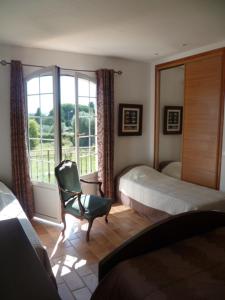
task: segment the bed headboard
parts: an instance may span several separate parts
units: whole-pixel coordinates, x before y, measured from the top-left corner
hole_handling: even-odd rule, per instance
[[[175,161],[162,161],[163,162],[160,162],[158,167],[158,171],[161,172],[163,169],[164,168],[169,164]]]

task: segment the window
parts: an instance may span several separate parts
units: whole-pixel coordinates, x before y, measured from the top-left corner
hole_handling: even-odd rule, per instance
[[[62,159],[68,159],[76,161],[79,169],[80,175],[86,175],[97,171],[97,133],[96,86],[95,80],[87,76],[76,73],[70,74],[60,74],[60,91],[61,105],[60,109],[61,137],[58,136],[59,131],[57,130],[58,126],[57,104],[55,95],[54,78],[53,74],[44,73],[28,78],[26,83],[27,97],[28,129],[30,167],[30,174],[33,181],[48,183],[55,183],[54,168],[59,161],[59,152],[61,151]],[[61,138],[61,149],[58,146]]]

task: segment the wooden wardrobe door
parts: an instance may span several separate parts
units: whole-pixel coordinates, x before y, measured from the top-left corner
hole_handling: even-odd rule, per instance
[[[184,118],[182,168],[182,179],[186,181],[213,188],[218,188],[219,184],[221,145],[221,125],[223,112],[222,89],[222,77],[223,59],[222,55],[211,57],[206,57],[202,59],[187,63],[185,67],[185,88],[184,111]]]

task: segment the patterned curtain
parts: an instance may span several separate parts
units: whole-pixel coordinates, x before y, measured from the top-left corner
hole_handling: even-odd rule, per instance
[[[34,207],[32,186],[29,174],[28,158],[27,143],[27,138],[26,134],[27,130],[27,124],[25,104],[24,83],[23,76],[23,72],[22,65],[20,61],[11,61],[11,72],[10,95],[11,123],[11,143],[12,165],[12,169],[13,191],[29,218],[33,218]]]
[[[114,71],[112,70],[103,69],[96,72],[97,78],[97,132],[98,154],[98,173],[99,179],[103,184],[103,190],[106,197],[113,198],[114,192],[113,172],[114,156]]]

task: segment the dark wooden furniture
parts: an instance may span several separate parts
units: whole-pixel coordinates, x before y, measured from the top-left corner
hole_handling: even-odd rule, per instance
[[[11,219],[9,220],[0,221],[0,281],[1,283],[0,298],[6,300],[13,300],[17,299],[30,300],[60,300],[60,298],[55,287],[43,267],[37,255],[29,241],[18,220],[19,219]]]
[[[63,235],[65,231],[66,225],[65,214],[69,214],[80,219],[84,219],[88,220],[89,224],[86,237],[86,240],[89,241],[89,235],[94,219],[98,217],[105,216],[106,223],[109,223],[107,218],[112,204],[112,199],[106,198],[105,199],[104,194],[101,188],[102,183],[98,181],[99,182],[90,182],[79,178],[79,176],[76,163],[69,160],[63,160],[55,169],[55,175],[57,180],[59,191],[62,207],[62,220],[64,224]],[[101,196],[91,195],[86,195],[82,193],[80,182],[83,182],[89,184],[97,184],[99,188],[99,192]]]

